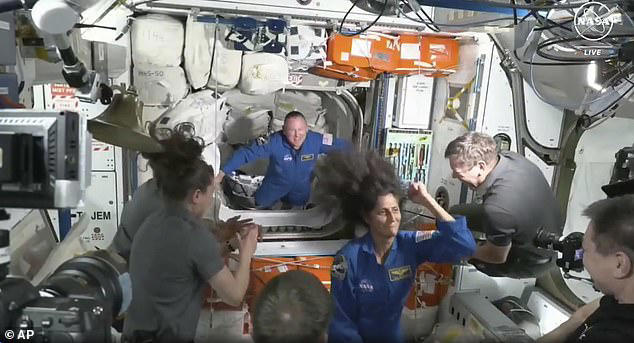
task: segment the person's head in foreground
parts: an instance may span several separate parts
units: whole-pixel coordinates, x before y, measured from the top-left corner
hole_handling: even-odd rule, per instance
[[[619,197],[611,198],[598,201],[585,208],[583,214],[590,219],[583,241],[583,263],[591,277],[596,288],[605,294],[614,296],[618,303],[634,303],[634,195],[627,195]]]
[[[260,293],[254,305],[253,322],[253,339],[255,343],[327,343],[327,331],[333,310],[331,296],[318,278],[312,274],[299,270],[293,270],[278,275],[267,284]]]

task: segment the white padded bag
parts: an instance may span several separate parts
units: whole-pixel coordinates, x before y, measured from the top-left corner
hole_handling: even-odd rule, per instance
[[[190,15],[187,19],[185,33],[184,62],[184,66],[187,77],[191,85],[195,90],[205,86],[210,76],[211,62],[212,57],[210,47],[211,42],[207,39],[208,32],[207,28],[208,24],[194,21],[194,17]]]
[[[216,176],[220,170],[221,160],[221,156],[219,148],[217,143],[212,143],[206,145],[202,153],[202,157],[205,162],[213,167],[214,173]]]
[[[167,106],[185,97],[189,90],[183,69],[180,67],[162,67],[150,65],[134,65],[134,85],[138,92],[139,98],[145,105],[152,106],[160,105]]]
[[[269,94],[263,95],[250,95],[242,93],[239,89],[231,89],[224,92],[223,96],[227,98],[227,102],[235,111],[245,113],[260,110],[269,110],[273,111],[275,107],[275,97]]]
[[[207,84],[210,88],[215,89],[216,87],[220,90],[224,90],[233,88],[239,83],[242,64],[242,51],[229,49],[224,44],[224,39],[230,30],[224,25],[208,24],[206,27],[208,44],[209,48],[210,56],[212,56],[211,69]]]
[[[275,93],[275,105],[274,118],[281,119],[283,120],[287,113],[294,111],[298,111],[303,114],[308,124],[315,124],[320,116],[325,114],[325,111],[322,107],[322,102],[321,98],[317,93],[310,91],[288,91]]]
[[[155,121],[157,129],[166,128],[173,130],[178,124],[185,122],[191,123],[195,129],[195,135],[201,137],[207,145],[215,142],[221,132],[221,128],[229,112],[229,106],[226,105],[226,98],[216,95],[214,91],[210,90],[204,90],[189,95],[174,106],[174,107],[162,114],[160,118]]]
[[[242,64],[242,72],[240,82],[240,88],[243,93],[255,95],[271,93],[283,88],[288,82],[288,64],[285,58],[278,55],[267,53],[244,54]]]
[[[302,25],[290,26],[286,44],[287,55],[290,61],[291,70],[305,70],[317,64],[318,61],[326,60],[327,42],[327,34],[325,28],[317,28]]]
[[[134,65],[143,64],[148,64],[165,67],[170,66],[175,67],[180,65],[184,42],[184,28],[182,23],[176,19],[166,15],[158,14],[150,14],[138,18],[132,22],[131,33],[132,57]]]
[[[229,144],[245,144],[253,139],[267,134],[269,129],[270,117],[268,110],[261,110],[241,115],[237,115],[235,110],[223,126],[225,135]]]

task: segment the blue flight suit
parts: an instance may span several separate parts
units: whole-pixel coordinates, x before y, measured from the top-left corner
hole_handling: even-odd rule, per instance
[[[331,272],[331,291],[335,305],[334,317],[331,322],[328,335],[329,343],[391,342],[404,342],[400,326],[400,320],[404,304],[412,286],[418,266],[424,262],[438,262],[442,263],[457,262],[466,257],[472,256],[475,251],[476,244],[464,217],[457,217],[454,222],[437,221],[437,230],[432,233],[423,231],[400,231],[395,238],[388,256],[383,266],[376,262],[373,240],[369,232],[362,237],[351,241],[343,247],[335,258]]]
[[[309,199],[311,190],[311,176],[319,154],[349,148],[350,144],[342,139],[333,139],[331,135],[324,135],[309,130],[304,142],[299,150],[293,149],[282,132],[279,131],[271,135],[267,144],[259,145],[255,144],[239,149],[225,165],[222,169],[224,173],[228,175],[243,165],[264,158],[269,158],[270,162],[262,184],[255,194],[256,204],[260,207],[266,208],[274,205],[277,201],[281,200],[294,206],[304,206]]]

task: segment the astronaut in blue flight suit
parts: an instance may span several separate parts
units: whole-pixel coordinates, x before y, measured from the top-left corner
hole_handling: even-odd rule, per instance
[[[335,157],[323,164],[331,169],[328,173],[332,180],[320,185],[320,189],[340,200],[342,212],[350,221],[367,226],[368,233],[347,243],[336,255],[331,271],[331,290],[335,307],[329,330],[328,337],[330,343],[357,342],[403,342],[400,324],[402,310],[413,283],[418,265],[424,262],[458,262],[474,253],[476,244],[463,216],[454,218],[443,209],[427,191],[423,184],[416,183],[411,185],[409,191],[409,199],[427,208],[436,218],[437,230],[431,232],[415,231],[399,231],[401,215],[400,210],[401,201],[404,197],[391,165],[374,153],[365,153],[364,157]],[[349,181],[336,180],[338,176]],[[320,169],[317,173],[321,183]]]
[[[253,144],[238,150],[224,166],[216,178],[221,181],[225,174],[229,174],[246,164],[264,158],[269,158],[270,162],[262,184],[255,194],[255,200],[258,208],[267,208],[272,206],[280,200],[292,206],[304,206],[309,199],[311,190],[311,176],[317,160],[320,154],[326,154],[334,150],[346,149],[351,145],[343,139],[333,139],[331,134],[321,134],[308,130],[306,121],[302,113],[294,111],[286,114],[283,130],[271,135],[268,143],[261,145]]]

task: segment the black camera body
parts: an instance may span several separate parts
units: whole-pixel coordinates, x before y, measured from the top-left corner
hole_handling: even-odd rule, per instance
[[[561,240],[561,236],[551,232],[540,230],[535,239],[535,245],[541,248],[545,248],[558,251],[562,253],[562,257],[557,259],[556,264],[565,272],[574,271],[579,272],[583,271],[583,252],[582,245],[584,234],[580,232],[573,232]]]
[[[15,334],[28,332],[31,342],[77,343],[90,342],[112,342],[111,327],[115,316],[122,310],[124,297],[120,277],[125,273],[118,261],[113,262],[109,253],[102,250],[88,253],[69,260],[60,265],[51,276],[38,287],[33,286],[30,282],[22,278],[8,277],[0,283],[0,331],[12,330]]]
[[[33,341],[38,342],[70,343],[79,342],[108,342],[112,341],[111,332],[112,314],[108,304],[93,299],[70,297],[62,298],[40,298],[30,303],[15,315],[13,330],[33,330]]]

